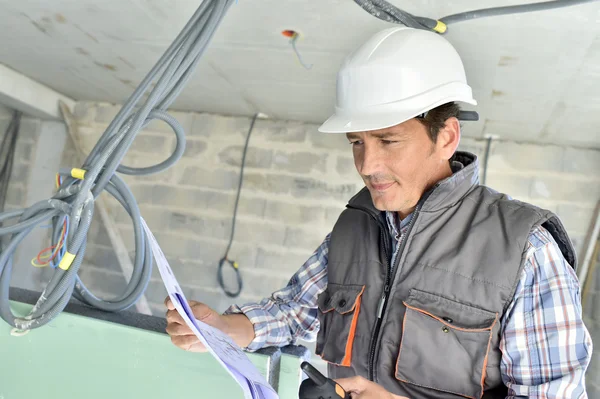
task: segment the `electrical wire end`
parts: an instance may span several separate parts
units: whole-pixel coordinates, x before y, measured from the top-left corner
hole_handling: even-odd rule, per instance
[[[281,32],[283,36],[290,38],[290,42],[299,62],[305,69],[309,70],[311,69],[313,65],[305,63],[303,59],[296,46],[296,43],[300,37],[300,33],[294,30],[285,30]]]
[[[16,337],[20,337],[25,335],[29,333],[30,330],[22,330],[17,328],[13,328],[10,332],[10,335]]]

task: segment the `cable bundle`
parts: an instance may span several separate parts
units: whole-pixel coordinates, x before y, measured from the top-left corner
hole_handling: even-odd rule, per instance
[[[147,175],[157,173],[170,167],[182,156],[185,146],[184,132],[178,121],[166,112],[186,84],[229,7],[236,0],[204,0],[192,17],[174,41],[132,94],[107,128],[80,168],[74,168],[68,173],[62,172],[57,193],[52,198],[41,201],[28,208],[0,214],[0,221],[5,226],[7,221],[17,219],[16,223],[0,228],[0,236],[9,235],[9,242],[0,255],[0,316],[8,323],[19,330],[29,330],[46,324],[62,311],[72,296],[89,305],[108,311],[119,311],[131,307],[142,295],[146,288],[152,272],[152,254],[140,222],[140,212],[134,197],[125,183],[115,172],[131,175]],[[94,201],[104,189],[111,194],[126,210],[131,217],[134,228],[135,240],[134,270],[125,291],[119,296],[110,300],[99,299],[88,290],[77,275],[85,253],[87,235],[94,211]],[[9,290],[13,256],[17,246],[33,228],[50,220],[53,228],[51,250],[59,250],[53,260],[59,257],[54,273],[29,315],[22,317],[14,316],[9,305]],[[156,165],[142,168],[131,168],[120,163],[139,132],[153,119],[159,119],[170,125],[177,138],[176,149],[168,159]],[[39,257],[40,262],[44,260],[42,252]]]
[[[64,215],[62,223],[58,224],[63,226],[59,230],[54,229],[53,234],[60,234],[57,244],[46,248],[40,251],[37,256],[32,259],[31,262],[32,266],[40,268],[48,266],[55,269],[60,263],[66,252],[66,238],[68,235],[68,216]],[[56,176],[56,186],[58,190],[62,183],[62,178],[58,173]],[[56,227],[54,224],[47,227]]]

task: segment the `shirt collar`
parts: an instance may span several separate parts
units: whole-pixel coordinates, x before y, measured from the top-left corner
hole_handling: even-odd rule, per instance
[[[399,217],[397,212],[385,211],[386,218],[389,231],[396,237],[400,235],[405,231],[409,224],[413,214],[410,214],[401,221],[399,221]]]

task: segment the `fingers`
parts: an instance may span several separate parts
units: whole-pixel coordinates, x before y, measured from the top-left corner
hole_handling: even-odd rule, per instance
[[[169,323],[166,328],[166,332],[171,336],[192,335],[193,335],[193,333],[191,329],[186,325],[181,324],[177,323]]]
[[[199,352],[205,352],[206,350],[205,346],[201,343],[195,335],[179,335],[177,336],[171,336],[171,342],[176,346],[186,351]]]
[[[203,320],[208,318],[216,314],[215,311],[206,305],[200,302],[194,301],[188,301],[188,305],[189,304],[196,319]],[[175,311],[176,309],[174,305],[169,296],[168,295],[165,299],[164,303],[168,310],[169,311]],[[183,320],[180,321],[183,323]],[[169,312],[166,313],[169,314]]]
[[[164,303],[168,310],[175,310],[175,307],[171,300],[172,299],[168,296],[167,296],[164,302]]]
[[[351,393],[359,393],[364,392],[366,379],[362,377],[358,376],[353,376],[355,377],[335,379],[335,380],[346,392]]]
[[[172,323],[176,323],[184,325],[186,324],[182,317],[178,312],[177,310],[168,310],[166,314],[166,319],[168,324]]]
[[[164,303],[167,308],[166,317],[167,324],[166,331],[169,335],[173,344],[183,350],[194,352],[207,352],[206,348],[198,339],[187,325],[182,317],[176,309],[170,297],[166,297]],[[194,301],[188,301],[195,318],[211,324],[218,320],[218,315],[213,309],[202,303]]]

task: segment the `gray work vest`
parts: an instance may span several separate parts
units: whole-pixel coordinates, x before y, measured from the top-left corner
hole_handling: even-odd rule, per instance
[[[455,159],[465,166],[427,192],[418,204],[406,233],[401,242],[395,264],[390,266],[392,245],[384,214],[375,208],[366,187],[351,199],[332,230],[328,259],[328,286],[318,299],[320,329],[318,333],[316,351],[328,364],[329,377],[338,378],[359,375],[379,383],[389,391],[412,399],[433,398],[504,398],[508,392],[501,379],[499,342],[501,337],[501,319],[512,299],[525,262],[529,235],[533,227],[541,225],[551,233],[569,264],[576,268],[575,252],[560,220],[553,213],[510,198],[478,184],[478,160],[473,154],[458,152]]]

